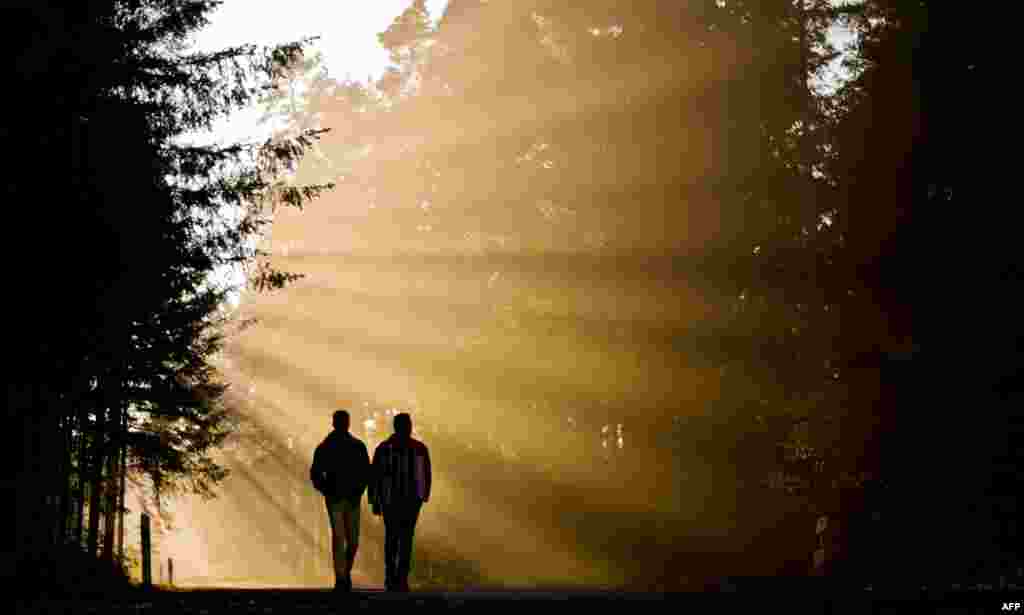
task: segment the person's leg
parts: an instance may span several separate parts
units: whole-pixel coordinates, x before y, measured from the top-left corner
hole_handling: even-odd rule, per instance
[[[346,543],[344,576],[347,589],[352,589],[351,574],[359,544],[360,522],[360,508],[358,502],[345,501],[343,505],[343,510],[344,532]]]
[[[398,574],[399,586],[406,592],[409,588],[408,579],[411,569],[415,528],[417,522],[421,504],[416,502],[403,506],[402,525],[402,530],[399,547]]]
[[[345,577],[345,543],[344,516],[342,508],[338,502],[325,498],[330,523],[333,563],[336,581],[335,584],[335,589],[339,589],[342,585]]]
[[[407,506],[401,504],[400,512],[397,516],[396,524],[397,526],[396,563],[395,570],[396,568],[395,584],[399,591],[405,590],[405,559],[406,545],[408,541],[407,533],[408,525],[408,515]]]
[[[399,527],[398,521],[393,507],[388,507],[383,513],[385,528],[385,557],[386,589],[390,591],[394,589],[397,576],[396,568],[398,549]]]

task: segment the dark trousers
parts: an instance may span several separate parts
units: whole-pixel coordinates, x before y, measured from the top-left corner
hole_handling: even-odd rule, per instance
[[[382,512],[385,525],[385,561],[386,583],[387,589],[408,589],[407,581],[411,566],[414,532],[422,503],[418,501],[394,503],[386,506]]]

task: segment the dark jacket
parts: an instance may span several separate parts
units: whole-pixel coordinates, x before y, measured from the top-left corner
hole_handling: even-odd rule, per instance
[[[336,430],[331,432],[315,450],[309,476],[315,488],[329,498],[340,498],[359,501],[366,489],[370,475],[370,465],[367,447],[364,443],[347,432],[340,432]]]
[[[413,438],[401,438],[393,434],[389,439],[381,443],[375,451],[373,462],[373,478],[369,486],[369,499],[372,507],[376,509],[388,506],[395,503],[414,502],[425,502],[429,500],[432,479],[429,453],[425,444]]]

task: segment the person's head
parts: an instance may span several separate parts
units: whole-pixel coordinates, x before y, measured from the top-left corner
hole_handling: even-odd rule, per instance
[[[410,437],[412,432],[412,423],[411,416],[407,413],[403,412],[395,415],[393,420],[394,432],[401,437]]]
[[[349,430],[350,424],[350,414],[345,410],[338,410],[333,413],[332,421],[334,428],[339,431],[346,432]]]

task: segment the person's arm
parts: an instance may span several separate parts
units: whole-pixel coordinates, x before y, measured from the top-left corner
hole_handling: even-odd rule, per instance
[[[375,450],[372,463],[369,468],[368,477],[368,497],[370,504],[372,513],[376,515],[380,515],[380,491],[379,480],[380,458],[380,445]]]
[[[372,468],[369,457],[368,450],[365,443],[360,442],[360,448],[358,461],[357,474],[359,478],[359,497],[361,498],[371,481],[371,476]]]
[[[423,449],[424,456],[425,490],[423,501],[425,504],[429,499],[431,491],[432,476],[431,473],[431,465],[429,453],[429,448],[424,444]]]
[[[310,470],[310,479],[317,491],[323,493],[323,483],[322,460],[321,446],[317,446],[314,452],[312,464]]]

